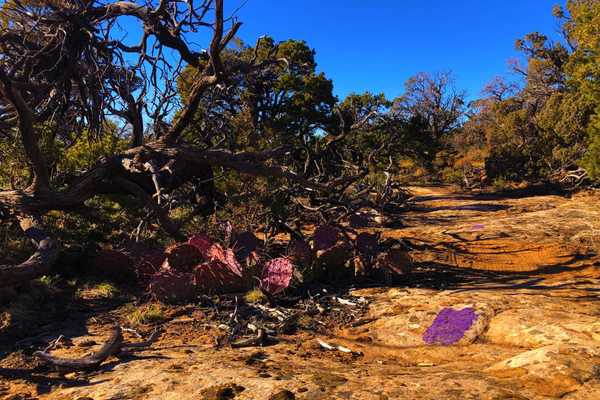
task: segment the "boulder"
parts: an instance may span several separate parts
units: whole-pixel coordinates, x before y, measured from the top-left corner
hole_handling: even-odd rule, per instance
[[[524,352],[488,367],[485,372],[499,379],[507,381],[521,389],[532,393],[535,397],[544,396],[555,398],[561,398],[567,394],[575,391],[584,383],[594,378],[594,368],[600,360],[600,348],[584,346],[557,344],[553,344]]]
[[[546,346],[553,344],[568,344],[577,345],[600,346],[600,321],[595,317],[581,314],[577,314],[577,318],[573,318],[573,313],[562,311],[548,311],[541,313],[534,309],[520,309],[507,310],[499,314],[491,321],[485,338],[492,343],[530,348],[534,348]]]
[[[204,257],[198,248],[190,244],[183,243],[185,244],[176,244],[167,248],[165,252],[166,259],[163,266],[178,272],[192,272],[195,266],[204,261]]]
[[[249,283],[243,278],[239,271],[231,267],[231,265],[217,260],[212,260],[196,266],[194,270],[194,280],[196,288],[199,293],[206,294],[224,293],[239,292],[245,290]]]
[[[286,258],[276,258],[266,263],[263,269],[260,286],[262,290],[272,295],[279,294],[289,287],[294,271],[294,267],[291,261]]]
[[[188,273],[183,273],[171,270],[167,271],[163,270],[153,275],[148,286],[148,291],[151,296],[160,301],[167,303],[178,303],[190,301],[194,299],[196,295],[196,289],[194,277],[194,274]]]

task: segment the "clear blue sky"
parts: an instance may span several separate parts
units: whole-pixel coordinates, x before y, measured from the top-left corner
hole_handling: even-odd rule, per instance
[[[276,40],[303,39],[316,50],[319,69],[334,81],[335,92],[340,98],[353,91],[384,92],[390,99],[402,93],[404,80],[418,71],[434,71],[450,69],[455,72],[458,87],[467,91],[470,98],[477,97],[483,85],[495,76],[508,73],[507,60],[519,56],[514,47],[514,40],[536,30],[552,37],[556,35],[558,25],[550,13],[554,4],[565,4],[563,0],[321,0],[249,0],[236,14],[244,24],[238,35],[246,42],[252,45],[258,37],[265,34],[273,36]],[[247,0],[226,0],[225,5],[231,9],[241,5]]]

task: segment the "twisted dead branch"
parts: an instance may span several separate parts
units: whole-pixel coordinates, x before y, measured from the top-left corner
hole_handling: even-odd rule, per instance
[[[137,343],[126,343],[123,338],[121,326],[116,325],[114,330],[110,337],[102,346],[99,350],[86,357],[78,358],[64,358],[53,356],[46,351],[36,351],[34,355],[54,367],[60,372],[87,371],[98,369],[103,362],[110,357],[126,351],[133,351],[148,348],[159,338],[160,334],[156,329],[146,341]]]

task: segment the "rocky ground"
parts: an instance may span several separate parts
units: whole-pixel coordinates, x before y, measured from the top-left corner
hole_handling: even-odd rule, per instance
[[[98,372],[65,375],[37,373],[26,352],[17,349],[5,350],[0,361],[0,397],[14,399],[241,399],[600,399],[600,256],[593,251],[600,248],[600,195],[584,192],[570,198],[552,195],[517,197],[456,193],[448,188],[415,188],[410,210],[391,228],[381,229],[383,236],[404,238],[414,249],[415,273],[395,288],[355,288],[340,302],[351,319],[321,322],[329,329],[305,329],[284,337],[274,346],[236,349],[214,347],[215,328],[205,322],[206,315],[190,307],[161,323],[164,332],[156,344],[147,350],[107,361]],[[477,316],[476,322],[459,343],[454,345],[425,345],[423,336],[441,310],[448,307],[456,309],[472,308]],[[80,355],[89,350],[89,345],[102,342],[109,333],[110,311],[84,318],[84,328],[70,337],[73,345],[57,350],[57,354]],[[360,304],[369,304],[366,312]]]

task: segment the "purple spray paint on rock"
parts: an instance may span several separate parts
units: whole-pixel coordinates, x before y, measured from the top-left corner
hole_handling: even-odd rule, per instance
[[[477,319],[477,316],[473,308],[468,307],[461,310],[457,310],[450,308],[443,309],[436,317],[432,324],[423,335],[423,339],[426,344],[451,345],[459,342]]]

